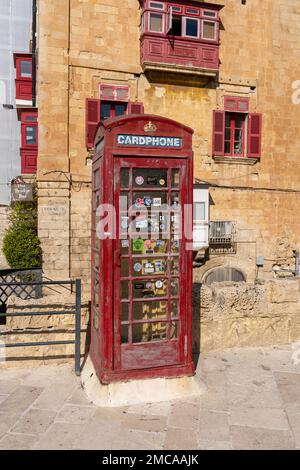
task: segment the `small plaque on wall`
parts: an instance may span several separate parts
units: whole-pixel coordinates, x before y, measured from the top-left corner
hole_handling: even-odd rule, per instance
[[[32,201],[33,199],[33,193],[32,184],[26,183],[22,180],[22,179],[18,178],[14,180],[13,180],[11,184],[11,201],[14,202]]]

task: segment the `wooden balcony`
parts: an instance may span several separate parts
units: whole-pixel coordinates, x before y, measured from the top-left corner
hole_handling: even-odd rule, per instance
[[[216,77],[219,70],[219,44],[207,43],[209,42],[186,38],[167,36],[161,36],[153,35],[149,33],[145,33],[141,38],[141,65],[145,73],[159,72],[192,76],[205,77]]]

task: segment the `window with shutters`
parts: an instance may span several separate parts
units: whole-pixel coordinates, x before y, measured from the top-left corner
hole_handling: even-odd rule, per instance
[[[260,158],[261,154],[262,115],[257,113],[249,113],[249,101],[247,98],[235,97],[228,97],[226,96],[224,100],[224,110],[213,111],[213,156],[218,157],[224,156],[229,157],[237,157]]]
[[[160,2],[154,2],[150,0],[140,0],[142,4],[141,33],[141,60],[144,71],[152,69],[155,63],[157,67],[161,64],[183,65],[187,68],[193,67],[218,71],[219,67],[219,28],[220,21],[219,12],[223,6],[206,3],[204,9],[203,4],[196,5],[193,1],[180,1],[176,2],[164,0]]]
[[[143,114],[144,112],[143,104],[139,102],[131,102],[130,100],[129,87],[124,85],[100,84],[99,95],[100,93],[100,99],[87,99],[86,104],[86,147],[89,149],[94,147],[94,139],[99,122],[111,118],[115,118],[127,114]]]

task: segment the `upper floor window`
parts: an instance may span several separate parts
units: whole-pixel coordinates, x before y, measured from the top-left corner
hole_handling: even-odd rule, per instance
[[[32,146],[37,147],[38,143],[38,121],[37,112],[21,112],[21,122],[22,148],[31,148]]]
[[[130,100],[129,87],[124,85],[100,84],[100,99],[87,99],[86,104],[86,147],[91,149],[94,145],[94,141],[96,130],[100,121],[128,114],[143,114],[144,111],[143,104],[139,102],[131,102]]]
[[[214,10],[192,7],[180,2],[177,4],[165,2],[154,2],[150,0],[145,0],[144,7],[142,14],[142,32],[173,36],[201,40],[218,42],[219,36],[219,14],[218,9]]]
[[[249,113],[249,99],[240,97],[225,97],[224,102],[224,110],[214,111],[213,134],[213,156],[241,157],[260,158],[261,154],[262,115],[257,113]]]
[[[32,58],[27,54],[20,55],[22,54],[15,56],[16,70],[16,76],[17,80],[32,80]]]

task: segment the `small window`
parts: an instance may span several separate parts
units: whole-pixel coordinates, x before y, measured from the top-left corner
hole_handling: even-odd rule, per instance
[[[188,37],[196,37],[196,39],[199,35],[199,22],[197,19],[193,18],[185,18],[185,33],[184,35]]]
[[[181,36],[182,34],[182,16],[178,15],[174,15],[173,17],[172,15],[171,27],[169,33],[176,36]]]
[[[204,10],[203,12],[203,16],[214,18],[216,18],[217,13],[215,12]]]
[[[163,16],[162,14],[154,13],[150,13],[149,22],[149,31],[151,32],[162,33],[163,31]]]
[[[205,221],[205,202],[194,202],[194,209],[193,207],[194,213],[194,221]]]
[[[109,102],[101,101],[100,114],[100,118],[102,121],[111,118],[119,116],[126,114],[127,107],[127,103],[121,103]]]
[[[177,12],[181,13],[182,11],[181,7],[177,7],[173,6],[171,7],[171,11],[176,12]]]
[[[150,8],[161,10],[165,9],[164,8],[164,5],[162,3],[154,2],[150,2]]]
[[[29,115],[28,114],[25,118],[25,121],[28,122],[37,122],[37,116]]]
[[[20,74],[21,78],[31,78],[32,74],[31,73],[31,61],[20,60]]]
[[[37,143],[37,127],[35,126],[26,126],[26,133],[25,137],[26,141],[26,145],[36,145]]]
[[[102,102],[101,105],[101,120],[104,120],[110,118],[112,114],[112,108],[113,104],[111,103],[106,103]]]
[[[226,113],[225,118],[225,155],[236,156],[242,156],[244,153],[244,139],[245,119],[245,115],[236,113]]]
[[[211,21],[207,21],[205,19],[202,23],[202,37],[203,39],[212,40],[216,40],[216,23]]]
[[[185,10],[187,14],[195,15],[199,15],[199,10],[197,9],[190,8],[186,8],[186,10]]]

